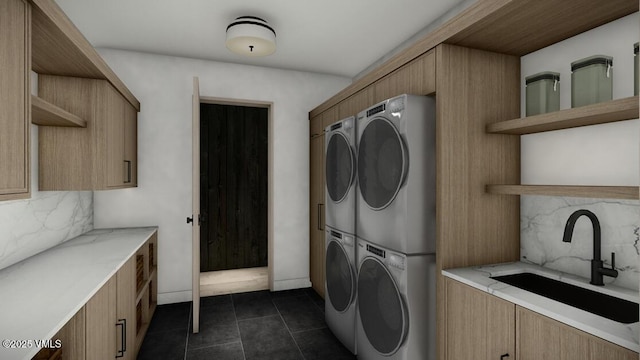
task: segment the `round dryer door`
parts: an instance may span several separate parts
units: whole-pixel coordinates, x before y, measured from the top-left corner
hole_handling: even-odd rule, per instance
[[[402,185],[407,164],[403,142],[394,125],[384,118],[378,117],[369,122],[362,133],[358,146],[358,177],[360,192],[367,205],[374,210],[379,210],[388,206],[395,198]]]
[[[336,311],[343,312],[347,310],[355,294],[355,278],[351,264],[344,249],[340,243],[336,241],[331,241],[327,247],[326,260],[326,279],[327,291],[331,304]]]
[[[395,281],[383,263],[374,258],[365,258],[360,267],[358,278],[358,309],[363,328],[369,342],[380,354],[389,355],[395,353],[404,341],[408,327],[408,319],[405,306]]]
[[[353,179],[355,170],[353,153],[348,141],[342,133],[337,132],[332,134],[327,146],[326,153],[326,167],[325,171],[327,191],[331,199],[335,202],[341,202],[346,196]]]

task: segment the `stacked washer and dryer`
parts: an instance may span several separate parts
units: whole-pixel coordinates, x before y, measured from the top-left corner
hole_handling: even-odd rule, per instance
[[[361,360],[389,359],[394,360],[435,359],[435,98],[411,95],[402,95],[379,103],[359,113],[355,119],[351,117],[326,128],[326,182],[327,186],[326,213],[326,283],[325,316],[329,327],[340,341]]]

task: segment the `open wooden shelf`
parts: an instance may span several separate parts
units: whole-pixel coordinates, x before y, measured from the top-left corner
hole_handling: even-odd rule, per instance
[[[639,187],[635,186],[578,186],[556,185],[486,185],[486,192],[492,194],[515,195],[534,195],[553,196],[576,197],[594,198],[623,199],[638,200],[640,197]]]
[[[632,97],[609,101],[601,103],[543,114],[510,120],[487,125],[486,129],[487,133],[521,135],[590,125],[594,125],[626,120],[639,118],[639,96]]]
[[[138,112],[140,109],[140,103],[100,56],[93,47],[53,0],[31,0],[32,16],[32,68],[36,73],[108,80],[131,104]]]
[[[31,98],[32,123],[41,126],[79,127],[84,128],[87,126],[87,122],[81,118],[62,109],[36,96],[32,95]]]

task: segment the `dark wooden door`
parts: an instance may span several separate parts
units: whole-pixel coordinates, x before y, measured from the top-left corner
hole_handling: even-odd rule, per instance
[[[203,220],[201,226],[201,272],[267,266],[267,203],[268,109],[264,108],[210,104],[201,104],[200,122],[201,126],[200,146],[201,178],[201,212]]]

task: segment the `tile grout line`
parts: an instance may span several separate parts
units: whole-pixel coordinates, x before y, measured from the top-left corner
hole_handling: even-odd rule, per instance
[[[232,305],[235,322],[237,330],[238,330],[238,334],[240,341],[241,348],[243,356],[243,359],[246,360],[246,354],[244,348],[244,344],[242,340],[242,338],[239,327],[239,323],[236,312],[235,304],[233,298],[233,294],[230,294],[231,303]]]
[[[303,360],[306,360],[306,358],[300,347],[295,339],[295,338],[284,318],[281,313],[278,307],[272,298],[271,301],[278,313],[288,332],[296,347],[301,355]]]
[[[185,344],[184,359],[185,360],[187,360],[188,343],[189,339],[190,328],[192,323],[193,311],[193,300],[192,302],[188,317],[188,324],[186,332]]]

